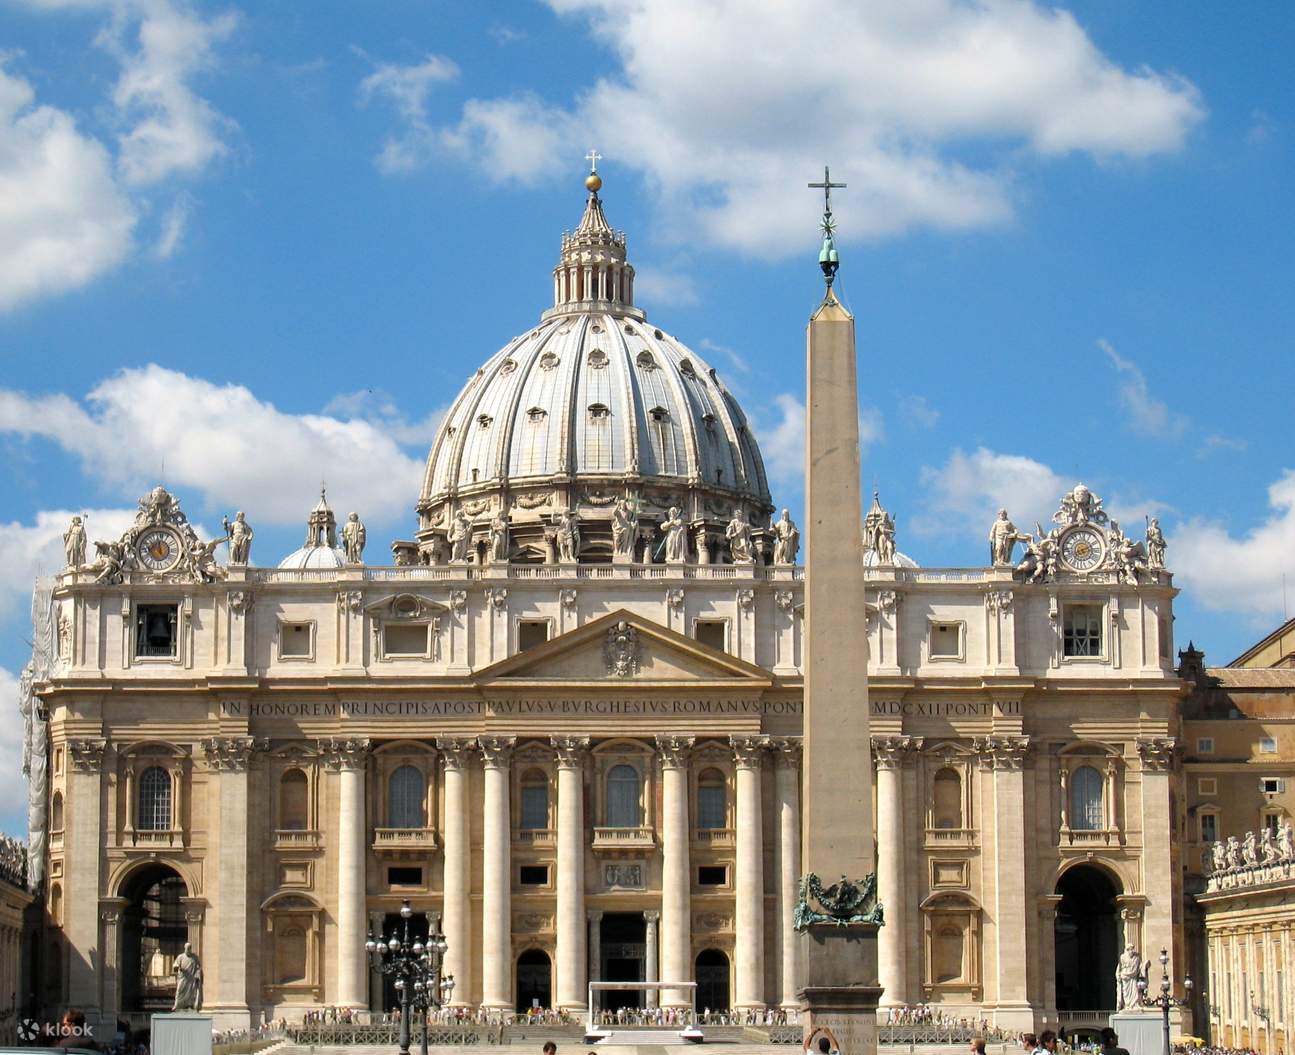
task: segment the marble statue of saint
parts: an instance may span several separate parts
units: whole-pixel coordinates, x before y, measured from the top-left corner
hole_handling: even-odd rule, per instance
[[[172,1011],[199,1010],[202,1002],[202,966],[197,956],[193,954],[191,943],[185,943],[183,950],[174,960],[172,967],[176,980],[176,992]]]
[[[686,525],[677,507],[670,507],[665,518],[660,525],[664,538],[665,561],[675,563],[681,563],[687,560],[687,532]]]
[[[559,554],[558,558],[560,563],[578,563],[581,539],[578,519],[578,513],[573,510],[567,510],[558,515],[556,535]]]
[[[1257,839],[1254,831],[1247,832],[1241,845],[1244,866],[1253,867],[1259,863],[1259,849]]]
[[[895,534],[895,523],[889,513],[885,513],[877,529],[876,548],[879,563],[883,565],[893,565],[896,553]]]
[[[733,563],[753,563],[754,558],[751,529],[743,509],[739,507],[735,510],[726,530],[725,535],[728,541],[731,559]]]
[[[463,510],[459,509],[456,513],[449,529],[448,538],[451,548],[450,562],[464,564],[469,562],[472,533],[472,523]]]
[[[66,567],[75,569],[85,565],[87,541],[86,533],[80,516],[73,516],[69,527],[63,536],[65,555]]]
[[[1138,1008],[1141,1002],[1138,982],[1144,980],[1149,961],[1144,964],[1140,955],[1131,943],[1127,943],[1118,961],[1116,972],[1117,991],[1116,995],[1117,1011]]]
[[[94,545],[96,549],[96,560],[87,566],[87,571],[94,575],[94,581],[101,583],[113,582],[120,572],[124,558],[124,548],[120,543],[95,541]]]
[[[1280,851],[1271,828],[1265,825],[1260,838],[1260,851],[1263,864],[1272,864],[1280,860]]]
[[[794,522],[790,519],[788,510],[784,508],[779,519],[773,525],[773,531],[775,538],[774,553],[773,557],[775,565],[784,566],[795,564],[798,552],[800,533]]]
[[[1150,517],[1146,528],[1145,546],[1148,568],[1159,570],[1165,568],[1165,562],[1166,542],[1157,517]]]
[[[612,510],[611,522],[613,549],[614,554],[622,556],[632,556],[636,540],[638,515],[633,506],[623,497],[619,497]]]
[[[1008,517],[1006,509],[999,509],[997,516],[990,528],[988,539],[990,544],[991,562],[994,566],[1009,566],[1012,562],[1013,551],[1016,542],[1028,540],[1029,536],[1021,535]]]
[[[1295,830],[1288,819],[1283,818],[1279,826],[1277,837],[1278,847],[1281,859],[1288,862],[1295,859]]]
[[[356,512],[350,512],[342,532],[342,539],[348,563],[358,565],[363,563],[363,553],[367,540],[367,529]]]
[[[229,540],[229,564],[234,565],[244,565],[248,563],[253,533],[250,525],[246,522],[244,512],[238,511],[232,524],[227,517],[223,518],[223,525]]]
[[[1224,872],[1229,866],[1227,850],[1226,844],[1221,841],[1217,841],[1211,845],[1211,869],[1212,873],[1217,874]]]
[[[498,513],[491,519],[489,527],[490,557],[492,562],[507,563],[509,551],[508,523],[502,515]]]
[[[1227,849],[1230,866],[1234,869],[1239,869],[1244,868],[1246,863],[1241,842],[1236,836],[1229,836],[1227,843]]]

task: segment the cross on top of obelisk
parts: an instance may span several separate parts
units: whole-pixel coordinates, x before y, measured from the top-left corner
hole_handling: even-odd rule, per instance
[[[585,155],[585,159],[590,161],[590,169],[591,173],[596,173],[597,162],[602,159],[602,155],[598,154],[596,149],[591,148],[590,152]]]
[[[825,165],[823,182],[812,182],[807,185],[812,189],[822,189],[824,193],[824,211],[821,223],[823,238],[819,261],[830,294],[834,277],[839,266],[839,255],[834,245],[833,236],[835,225],[832,214],[830,193],[833,188],[846,188],[846,183],[831,181],[829,168]]]

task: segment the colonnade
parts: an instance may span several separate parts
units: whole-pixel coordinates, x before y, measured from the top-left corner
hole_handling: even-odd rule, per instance
[[[480,1006],[505,1012],[513,1007],[511,763],[516,737],[439,738],[444,794],[442,924],[448,945],[444,970],[458,979],[453,1004],[470,1004],[475,956],[479,950]],[[734,773],[733,956],[732,1006],[736,1008],[796,1007],[797,953],[791,923],[800,871],[799,740],[752,735],[729,738]],[[690,774],[696,738],[663,734],[654,739],[661,777],[660,835],[661,891],[643,890],[645,926],[645,980],[693,981],[696,952],[693,941]],[[585,865],[589,828],[584,812],[584,779],[590,744],[588,737],[556,736],[549,739],[556,765],[556,801],[554,1006],[575,1009],[586,1006],[588,980],[599,971],[597,914],[586,904]],[[367,917],[365,777],[368,741],[335,742],[327,757],[338,773],[337,912],[336,992],[338,1005],[362,1008],[368,1005],[364,926]],[[766,992],[766,885],[764,863],[763,779],[766,759],[774,762],[776,814],[770,829],[775,833],[775,993]],[[468,764],[482,764],[481,927],[473,933]],[[685,1006],[689,1001],[684,990],[661,990],[661,1006]]]

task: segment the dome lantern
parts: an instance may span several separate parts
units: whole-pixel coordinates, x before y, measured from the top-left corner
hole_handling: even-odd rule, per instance
[[[327,502],[325,488],[321,485],[320,498],[308,516],[305,544],[279,562],[279,568],[306,569],[341,568],[347,564],[344,552],[338,548],[335,516]]]

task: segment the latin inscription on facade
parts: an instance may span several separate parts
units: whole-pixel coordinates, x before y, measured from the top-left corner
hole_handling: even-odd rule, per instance
[[[874,700],[872,704],[872,715],[880,717],[894,716],[913,717],[973,717],[1018,716],[1022,713],[1020,701],[896,701]]]
[[[222,701],[222,714],[228,717],[293,718],[362,717],[455,717],[466,716],[497,717],[535,715],[573,716],[646,715],[750,715],[801,714],[802,704],[798,701],[676,699],[522,699],[518,700],[467,701]]]

